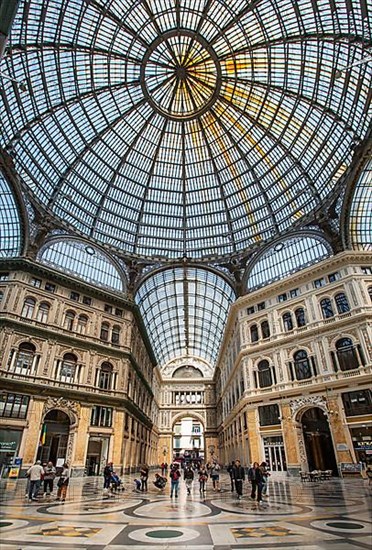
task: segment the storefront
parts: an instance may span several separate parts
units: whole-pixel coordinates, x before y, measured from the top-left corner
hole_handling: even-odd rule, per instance
[[[13,464],[14,458],[19,456],[18,455],[22,434],[22,430],[1,429],[0,434],[0,477],[3,478],[8,476],[9,468]]]
[[[350,428],[350,431],[357,462],[360,462],[365,465],[368,464],[372,464],[372,426],[366,425],[356,427],[354,428]]]

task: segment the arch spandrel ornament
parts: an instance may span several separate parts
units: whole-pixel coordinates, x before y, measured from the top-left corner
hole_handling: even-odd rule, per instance
[[[318,407],[327,413],[327,407],[325,398],[322,396],[308,396],[302,397],[297,399],[291,400],[289,404],[292,418],[296,417],[298,412],[301,411],[303,412],[308,409],[314,407]]]
[[[62,397],[56,398],[48,397],[48,398],[44,405],[43,412],[43,419],[48,412],[54,409],[60,410],[67,414],[70,420],[72,426],[76,424],[78,420],[80,413],[80,404],[74,401],[69,400]]]

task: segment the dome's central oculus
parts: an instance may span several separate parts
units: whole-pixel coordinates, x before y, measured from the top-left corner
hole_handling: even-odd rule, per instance
[[[182,120],[188,120],[200,115],[210,108],[218,96],[221,83],[221,71],[219,62],[214,51],[203,38],[188,30],[168,32],[153,42],[144,56],[141,68],[141,83],[143,91],[148,100],[155,109],[163,115],[173,119]]]

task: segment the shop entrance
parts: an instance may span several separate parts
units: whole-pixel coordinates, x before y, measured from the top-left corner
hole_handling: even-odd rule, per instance
[[[91,476],[99,475],[102,473],[103,469],[107,462],[108,458],[109,442],[109,438],[96,437],[92,436],[89,439],[86,462],[86,475]]]
[[[44,419],[43,427],[42,428],[40,438],[41,447],[39,449],[39,459],[44,463],[50,461],[57,466],[61,466],[66,461],[67,447],[70,425],[70,420],[67,414],[60,410],[56,409],[48,412]]]
[[[270,436],[266,437],[263,437],[263,441],[265,458],[269,470],[273,472],[283,472],[287,471],[286,457],[285,453],[284,442],[282,436]]]
[[[337,475],[337,466],[332,439],[328,421],[323,411],[318,406],[305,411],[301,420],[306,451],[308,463],[309,471],[318,470],[332,470],[333,475]]]

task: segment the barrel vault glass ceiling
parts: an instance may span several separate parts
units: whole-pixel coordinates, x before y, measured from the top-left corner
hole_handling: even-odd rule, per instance
[[[0,97],[2,114],[1,145],[11,150],[24,189],[44,212],[72,231],[125,257],[167,263],[183,261],[204,263],[242,255],[292,229],[305,224],[336,196],[340,180],[350,165],[356,145],[365,139],[371,119],[371,63],[361,62],[371,50],[371,5],[369,0],[136,0],[21,0],[1,66]],[[181,300],[183,309],[190,300]]]

